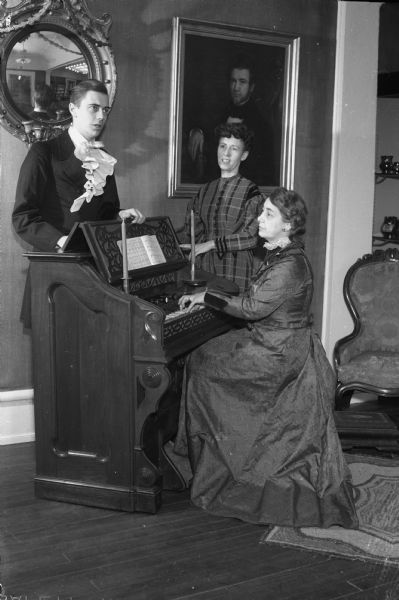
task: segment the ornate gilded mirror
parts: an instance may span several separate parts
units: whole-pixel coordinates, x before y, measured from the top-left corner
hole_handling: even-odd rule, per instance
[[[29,144],[40,139],[50,139],[69,126],[70,118],[68,107],[70,89],[82,80],[94,78],[103,81],[107,87],[111,107],[116,93],[116,72],[113,55],[109,41],[110,15],[106,14],[99,19],[91,15],[84,0],[0,0],[0,124],[15,136]]]

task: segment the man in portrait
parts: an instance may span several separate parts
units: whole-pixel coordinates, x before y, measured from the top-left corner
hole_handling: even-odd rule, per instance
[[[188,159],[191,163],[191,170],[194,182],[206,181],[218,177],[218,167],[216,159],[216,141],[214,137],[214,128],[219,124],[224,122],[235,123],[244,123],[254,134],[254,142],[252,150],[242,167],[242,175],[259,185],[279,185],[279,175],[274,150],[274,138],[272,125],[265,115],[260,111],[259,104],[255,97],[256,81],[256,73],[252,59],[247,55],[241,54],[235,56],[228,69],[228,81],[230,100],[219,115],[206,115],[203,121],[207,125],[190,129],[187,141],[187,149]]]
[[[230,68],[229,85],[231,100],[220,120],[228,122],[243,122],[254,134],[253,148],[242,168],[242,174],[259,185],[278,185],[278,180],[275,173],[274,156],[273,131],[271,125],[261,113],[254,96],[256,81],[255,69],[250,57],[243,55],[236,57]]]

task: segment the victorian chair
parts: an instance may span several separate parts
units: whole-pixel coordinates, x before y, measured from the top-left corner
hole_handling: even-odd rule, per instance
[[[349,407],[353,391],[374,393],[379,397],[399,397],[399,250],[395,248],[384,250],[378,249],[372,254],[366,255],[349,268],[344,280],[343,290],[345,302],[354,322],[354,329],[349,335],[337,341],[334,350],[334,365],[337,376],[336,399],[336,409],[341,410]]]

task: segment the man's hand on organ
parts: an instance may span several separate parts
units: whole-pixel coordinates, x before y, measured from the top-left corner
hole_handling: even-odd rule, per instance
[[[127,209],[123,209],[119,211],[119,217],[124,220],[130,219],[131,220],[135,223],[142,224],[145,220],[145,216],[137,209],[133,208],[129,208]]]

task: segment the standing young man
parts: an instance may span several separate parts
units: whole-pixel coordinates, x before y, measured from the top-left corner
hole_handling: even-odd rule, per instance
[[[145,220],[141,212],[133,208],[121,211],[114,173],[115,159],[102,149],[103,143],[95,141],[103,130],[110,107],[107,89],[102,82],[95,80],[86,80],[78,84],[71,92],[69,108],[72,118],[72,126],[57,137],[48,141],[33,143],[21,167],[16,193],[16,197],[12,220],[15,231],[23,240],[33,246],[36,250],[51,251],[61,250],[75,221],[111,220],[121,216],[131,216],[138,224]]]

